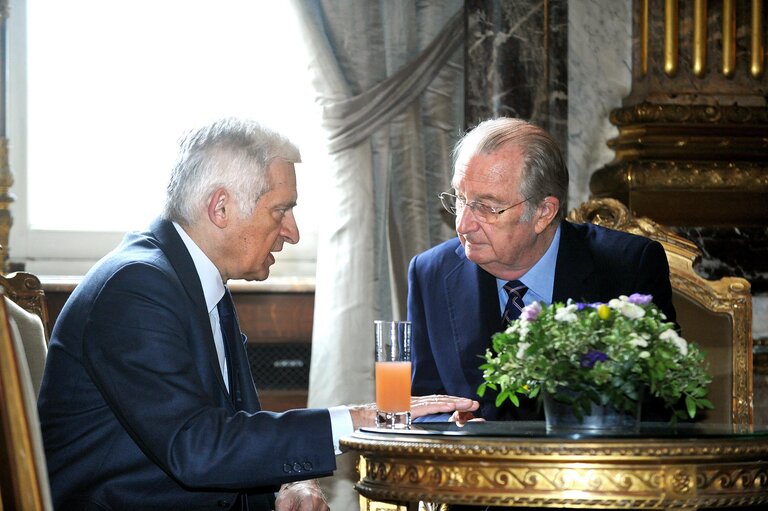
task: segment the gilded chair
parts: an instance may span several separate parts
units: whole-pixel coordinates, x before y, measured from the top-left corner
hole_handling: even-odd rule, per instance
[[[8,312],[5,300],[0,300],[0,501],[2,510],[35,511],[52,509],[51,499],[36,403],[36,397],[27,365],[24,349],[18,331]]]
[[[48,317],[48,311],[47,304],[43,288],[41,282],[38,277],[30,273],[24,272],[15,272],[5,275],[0,275],[0,286],[7,297],[21,307],[29,312],[39,316],[45,329],[47,339]]]
[[[35,275],[24,272],[16,272],[6,276],[0,275],[0,288],[5,296],[7,311],[18,329],[22,343],[35,394],[38,395],[47,353],[47,337],[46,327],[48,320],[48,313],[45,295],[40,281]]]
[[[701,256],[701,251],[695,244],[646,217],[634,217],[625,205],[613,199],[594,199],[586,202],[569,213],[568,220],[578,223],[592,223],[613,229],[644,236],[660,242],[666,251],[670,269],[670,278],[673,290],[673,302],[683,338],[698,344],[705,352],[713,380],[709,389],[709,398],[716,408],[702,412],[698,420],[707,423],[730,423],[743,427],[753,425],[752,312],[751,287],[747,280],[736,277],[724,277],[718,280],[706,280],[695,272],[694,265]]]

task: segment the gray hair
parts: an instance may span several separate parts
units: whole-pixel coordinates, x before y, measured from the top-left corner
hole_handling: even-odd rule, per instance
[[[547,196],[552,196],[558,199],[560,204],[557,218],[562,219],[566,217],[569,174],[566,165],[556,141],[544,130],[524,120],[502,117],[481,122],[457,143],[453,152],[454,176],[460,167],[465,165],[474,154],[490,154],[506,145],[518,147],[522,151],[523,163],[520,194],[529,200],[523,217],[523,221],[529,221],[533,216],[539,203]]]
[[[284,136],[261,125],[254,121],[228,118],[219,120],[201,128],[189,132],[181,138],[179,153],[167,187],[166,200],[162,216],[166,219],[190,226],[198,219],[201,209],[214,191],[219,188],[226,188],[240,204],[243,216],[250,215],[259,197],[268,191],[266,172],[272,160],[279,158],[291,163],[301,162],[299,149]]]

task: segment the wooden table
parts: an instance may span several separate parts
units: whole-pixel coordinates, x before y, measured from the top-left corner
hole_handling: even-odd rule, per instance
[[[536,507],[612,509],[687,509],[768,505],[768,430],[734,431],[733,427],[701,426],[682,424],[674,428],[667,424],[644,422],[638,435],[591,436],[547,433],[542,422],[488,422],[467,424],[463,429],[448,423],[422,423],[407,431],[363,429],[341,440],[343,450],[357,452],[360,456],[357,490],[363,497],[363,509],[416,509],[418,501],[428,508],[437,508],[436,503]]]

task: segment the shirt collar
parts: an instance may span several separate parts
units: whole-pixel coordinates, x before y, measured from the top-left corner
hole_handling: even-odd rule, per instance
[[[551,304],[553,294],[555,273],[561,229],[559,224],[551,243],[544,255],[518,280],[528,287],[528,291],[524,298],[524,303],[527,305],[535,301],[542,301],[547,304]],[[497,286],[499,293],[502,293],[502,288],[508,282],[497,278]]]
[[[192,259],[200,280],[202,286],[207,309],[209,313],[213,310],[224,295],[225,289],[224,283],[222,282],[220,272],[212,262],[178,223],[172,222],[174,227],[180,236]]]

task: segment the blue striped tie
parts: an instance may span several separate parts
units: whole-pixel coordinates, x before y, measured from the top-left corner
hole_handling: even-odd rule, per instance
[[[508,282],[503,286],[509,297],[505,310],[502,316],[502,329],[506,329],[511,321],[518,318],[524,306],[523,297],[528,289],[523,283],[517,280],[513,280]]]

